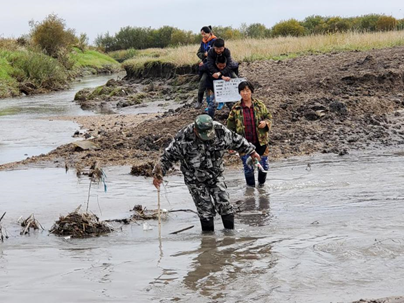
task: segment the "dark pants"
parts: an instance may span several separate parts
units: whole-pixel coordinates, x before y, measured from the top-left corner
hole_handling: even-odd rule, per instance
[[[205,219],[209,220],[215,216],[216,212],[222,216],[229,215],[234,213],[233,207],[232,207],[226,185],[223,177],[219,177],[215,182],[211,182],[211,184],[203,183],[190,183],[186,182],[187,186],[195,204],[198,214],[201,219]]]
[[[198,103],[202,103],[205,90],[206,90],[206,82],[208,75],[208,71],[206,63],[202,64],[204,65],[199,66],[199,70],[198,70],[200,77],[200,79],[198,91]]]
[[[243,163],[244,173],[247,185],[250,186],[255,186],[254,166],[253,165],[249,165],[246,163],[248,158],[251,156],[249,155],[245,155],[240,157]],[[268,156],[262,156],[265,152],[267,147],[266,145],[262,146],[257,145],[259,146],[256,146],[256,151],[261,157],[261,159],[260,164],[266,172],[269,168]],[[258,170],[258,181],[260,185],[264,184],[266,180],[267,174],[262,172],[261,170]]]

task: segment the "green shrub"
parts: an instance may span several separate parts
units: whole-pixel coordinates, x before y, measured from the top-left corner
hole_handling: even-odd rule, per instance
[[[291,19],[286,21],[282,21],[276,24],[275,25],[272,29],[272,34],[274,37],[281,36],[300,36],[304,35],[305,31],[305,28],[295,19]]]
[[[351,27],[350,23],[349,23],[348,19],[343,18],[339,17],[330,17],[326,22],[327,27],[327,31],[331,33],[342,32],[347,32]]]
[[[19,82],[28,81],[35,83],[37,86],[45,88],[58,88],[67,83],[68,75],[67,71],[57,60],[45,55],[45,54],[33,52],[15,52],[17,53],[10,54],[8,58],[10,65],[14,68],[13,75],[18,77]]]
[[[31,31],[31,35],[33,43],[41,49],[47,54],[57,59],[60,49],[69,49],[73,45],[77,43],[77,38],[75,37],[74,30],[70,29],[66,29],[66,26],[64,20],[60,18],[55,14],[50,14],[41,22],[30,21]]]
[[[397,30],[404,30],[404,19],[400,19],[398,20],[397,21]]]
[[[324,17],[317,15],[311,15],[313,16],[306,17],[302,23],[302,26],[306,28],[308,34],[316,34],[323,33],[323,29],[325,29],[326,25],[326,21]]]
[[[248,26],[245,31],[246,37],[251,38],[256,38],[260,39],[262,38],[266,38],[270,37],[270,35],[271,31],[268,29],[262,24],[258,23],[255,23]]]
[[[376,24],[376,29],[379,31],[390,31],[396,28],[397,22],[397,21],[394,17],[390,16],[381,16],[378,20]]]
[[[376,31],[376,28],[377,22],[380,17],[380,15],[374,14],[368,14],[370,15],[365,15],[359,18],[361,19],[360,24],[360,30],[365,31]]]

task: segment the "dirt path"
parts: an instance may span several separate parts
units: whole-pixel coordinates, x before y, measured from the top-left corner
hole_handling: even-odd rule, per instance
[[[285,157],[308,154],[319,152],[343,155],[351,150],[375,148],[390,146],[401,146],[404,142],[404,47],[393,48],[363,52],[350,52],[312,55],[284,61],[262,61],[241,65],[241,76],[247,78],[257,86],[254,96],[264,101],[273,115],[274,119],[270,143],[272,160]],[[195,110],[187,103],[179,109],[158,115],[111,115],[94,118],[84,118],[78,117],[72,118],[86,128],[97,150],[83,150],[74,144],[70,144],[59,147],[48,154],[30,158],[21,162],[1,165],[0,169],[9,169],[21,164],[25,165],[46,161],[46,165],[67,166],[88,166],[97,159],[102,165],[147,165],[156,160],[161,152],[178,130],[192,121],[202,110]],[[217,111],[216,119],[221,122],[225,122],[228,110]],[[237,158],[229,158],[227,163],[238,163]],[[128,87],[133,86],[134,81],[128,81],[124,84]]]

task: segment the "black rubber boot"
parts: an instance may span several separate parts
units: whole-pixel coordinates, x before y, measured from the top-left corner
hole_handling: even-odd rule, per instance
[[[225,229],[234,229],[234,214],[229,214],[227,215],[223,215],[222,218],[223,224]]]
[[[202,218],[200,219],[201,223],[202,231],[205,232],[213,232],[214,230],[214,220],[213,218],[205,219],[207,218]]]
[[[266,180],[267,174],[268,173],[264,173],[260,171],[258,173],[258,181],[260,186],[263,186]]]

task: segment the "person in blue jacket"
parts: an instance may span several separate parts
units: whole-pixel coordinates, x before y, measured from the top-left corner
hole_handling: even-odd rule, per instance
[[[201,108],[203,100],[205,90],[205,86],[207,75],[207,69],[206,65],[208,53],[217,37],[213,34],[211,26],[203,26],[201,30],[202,41],[199,49],[196,55],[202,60],[199,64],[200,81],[199,85],[197,103],[195,104],[195,108]]]

